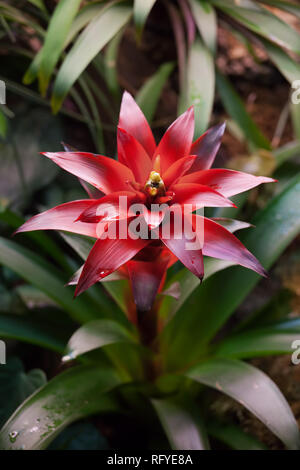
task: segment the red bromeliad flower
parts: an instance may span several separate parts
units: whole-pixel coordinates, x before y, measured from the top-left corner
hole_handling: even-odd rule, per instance
[[[158,145],[156,145],[152,132],[142,112],[130,94],[125,91],[122,101],[118,129],[118,161],[101,155],[74,151],[47,153],[43,154],[63,168],[96,188],[96,196],[89,192],[90,198],[62,204],[33,217],[20,227],[17,232],[45,229],[63,230],[97,238],[95,243],[79,275],[73,283],[77,283],[75,295],[79,294],[95,283],[117,270],[121,275],[130,279],[137,308],[142,311],[150,309],[157,293],[162,287],[168,267],[179,259],[192,273],[202,279],[204,274],[203,255],[232,261],[264,275],[264,270],[258,261],[231,232],[213,220],[194,214],[195,208],[235,206],[228,198],[263,183],[275,181],[270,178],[257,176],[227,169],[211,169],[225,129],[224,123],[211,128],[193,143],[194,125],[194,114],[192,106],[168,128]],[[191,241],[184,231],[178,236],[175,217],[166,217],[172,208],[181,209],[189,206],[189,212],[180,211],[184,226],[194,231],[196,226],[201,227],[201,232],[195,235],[200,245],[193,249],[186,249],[186,243]],[[148,235],[155,233],[155,239],[131,237],[130,224],[133,220],[147,226]],[[114,225],[116,236],[103,238],[102,233]],[[143,205],[139,215],[131,211],[130,206],[138,203]],[[125,221],[127,237],[120,236],[120,224]],[[125,209],[119,205],[120,197],[126,197],[127,205]],[[153,204],[164,204],[164,210],[153,210]],[[163,228],[165,223],[169,229],[169,236],[165,236]]]

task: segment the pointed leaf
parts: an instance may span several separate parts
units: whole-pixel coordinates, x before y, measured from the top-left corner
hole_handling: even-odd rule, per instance
[[[155,114],[160,97],[164,86],[174,68],[174,64],[170,62],[169,63],[165,63],[158,68],[157,72],[150,77],[140,89],[137,94],[135,98],[137,103],[142,110],[148,122],[151,123]],[[144,3],[144,0],[141,1]]]
[[[62,361],[72,360],[79,356],[95,349],[97,349],[107,345],[123,342],[130,343],[134,343],[134,336],[125,328],[117,322],[110,320],[97,320],[87,323],[76,331],[69,340],[67,347],[67,352]]]
[[[152,403],[155,409],[167,436],[171,447],[174,450],[200,450],[209,449],[209,444],[205,430],[197,409],[198,405],[192,402],[190,397],[184,399],[176,397],[177,398],[159,399],[152,399]]]
[[[44,292],[59,305],[63,307],[66,311],[70,313],[73,318],[80,322],[84,322],[99,317],[99,312],[95,305],[91,304],[87,297],[84,299],[78,299],[74,301],[71,289],[64,287],[66,280],[60,272],[49,263],[31,251],[11,241],[0,237],[0,263],[8,267],[32,284],[39,288],[43,292]]]
[[[271,326],[259,329],[254,329],[230,336],[220,343],[217,347],[215,353],[217,357],[222,357],[237,358],[241,359],[266,356],[270,355],[293,354],[292,343],[299,338],[299,329],[293,329],[289,332],[285,331],[278,331]]]
[[[56,332],[50,329],[48,324],[43,323],[36,318],[28,315],[24,316],[18,315],[0,313],[0,338],[9,338],[30,343],[31,344],[35,344],[48,349],[61,353],[64,351],[67,339],[67,337],[65,343],[61,338],[62,334],[56,334]]]
[[[110,411],[114,410],[114,402],[105,394],[122,383],[120,379],[113,369],[100,369],[98,364],[74,367],[57,376],[31,396],[19,407],[0,432],[0,449],[15,450],[19,449],[34,450],[45,449],[61,430],[74,421],[95,413]]]
[[[267,450],[267,447],[258,440],[249,434],[245,432],[239,427],[235,425],[231,424],[215,422],[210,421],[208,424],[208,433],[215,438],[220,441],[224,443],[233,449],[238,450]]]
[[[215,73],[213,59],[210,52],[198,38],[191,47],[188,58],[186,73],[185,87],[182,93],[180,110],[186,109],[189,106],[193,105],[195,112],[195,131],[194,138],[198,138],[207,128],[209,122],[213,104],[215,85]]]
[[[144,26],[144,24],[156,0],[134,0],[134,8],[133,12],[134,16],[134,20],[137,30],[138,35],[140,36]]]
[[[285,47],[294,52],[300,54],[300,50],[299,33],[288,24],[265,8],[260,7],[257,3],[249,1],[249,8],[237,5],[234,0],[230,0],[225,3],[220,0],[213,0],[212,3],[236,20],[252,31],[268,39],[281,47]]]
[[[266,138],[262,134],[246,110],[244,105],[240,97],[227,79],[218,70],[216,73],[216,78],[217,88],[223,102],[225,108],[228,113],[237,123],[246,137],[255,147],[270,150],[271,148],[270,144]]]
[[[216,51],[217,33],[217,20],[215,10],[209,2],[205,0],[189,0],[195,22],[204,42],[212,54],[214,55]]]
[[[127,6],[115,4],[109,5],[100,12],[81,34],[66,57],[58,73],[54,86],[52,100],[52,107],[55,113],[59,110],[65,97],[74,83],[92,60],[99,52],[115,35],[128,21],[131,15],[131,9]]]
[[[228,395],[240,403],[250,411],[258,418],[290,449],[300,449],[300,437],[297,423],[286,400],[277,386],[269,377],[259,370],[250,365],[237,360],[223,359],[217,359],[208,361],[192,368],[185,375],[193,380],[214,388]]]
[[[41,94],[45,95],[51,75],[62,51],[63,47],[73,20],[80,6],[81,0],[74,0],[71,2],[68,0],[61,0],[57,5],[51,18],[47,32],[44,45],[42,51],[42,55],[40,59],[39,80],[40,84]]]

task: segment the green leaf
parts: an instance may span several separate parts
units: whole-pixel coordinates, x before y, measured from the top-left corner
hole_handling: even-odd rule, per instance
[[[117,70],[117,62],[120,43],[123,35],[123,30],[120,30],[112,40],[108,44],[105,50],[104,57],[104,75],[106,82],[107,87],[112,95],[118,103],[120,101],[121,93]],[[93,63],[97,63],[97,57]],[[98,64],[98,70],[100,67]]]
[[[237,360],[225,359],[217,359],[208,361],[192,368],[185,375],[192,379],[222,392],[236,400],[250,411],[259,419],[290,449],[300,449],[300,439],[298,425],[285,398],[274,382],[264,373],[250,365]]]
[[[5,138],[7,133],[7,119],[3,112],[2,112],[0,108],[0,137]]]
[[[210,118],[214,99],[215,79],[215,74],[213,58],[210,52],[198,38],[191,47],[189,52],[186,71],[185,83],[180,102],[180,112],[183,112],[188,107],[193,105],[195,110],[195,130],[194,139],[198,138],[207,128]]]
[[[277,168],[278,167],[287,161],[296,157],[300,154],[300,142],[298,141],[292,141],[275,150],[274,155],[276,159],[277,164]]]
[[[220,0],[212,0],[212,3],[243,25],[259,35],[273,42],[281,47],[285,47],[290,50],[299,54],[300,54],[300,48],[299,33],[267,9],[259,7],[255,2],[248,2],[250,6],[248,9],[238,5],[232,0],[227,0],[226,3]]]
[[[293,15],[300,17],[300,6],[294,3],[288,1],[276,0],[259,0],[260,2],[261,3],[273,6],[288,12],[292,14]]]
[[[32,239],[36,246],[40,248],[54,259],[68,272],[70,268],[69,264],[66,258],[64,253],[52,239],[45,233],[41,231],[35,231],[31,232],[24,232],[24,235],[30,239]],[[13,212],[6,207],[2,207],[0,202],[0,221],[4,223],[9,225],[11,228],[16,229],[22,225],[25,221],[25,219],[14,212]]]
[[[80,6],[81,0],[74,0],[71,2],[68,0],[60,0],[55,9],[50,21],[42,50],[42,54],[40,60],[40,66],[38,74],[40,90],[42,95],[45,96],[48,86],[50,78],[58,61],[73,20]]]
[[[38,388],[46,383],[46,377],[43,371],[39,369],[33,369],[27,373],[25,371],[21,362],[18,358],[13,357],[4,365],[0,365],[0,425],[1,427],[4,423],[20,404],[31,394]]]
[[[300,330],[288,332],[274,331],[271,326],[268,328],[255,329],[231,336],[227,338],[218,345],[214,353],[218,357],[238,358],[241,359],[266,356],[270,355],[289,354],[293,353],[292,345],[293,341],[300,338]]]
[[[164,318],[165,322],[168,322],[182,306],[196,288],[200,286],[200,280],[187,269],[183,268],[174,275],[168,282],[165,289],[168,289],[177,282],[179,285],[180,296],[178,300],[170,296],[166,296],[162,301],[160,308],[160,316]],[[235,264],[229,261],[206,258],[204,261],[204,265],[205,275],[204,282],[212,275],[217,272]],[[164,331],[163,335],[168,332]]]
[[[72,42],[75,37],[86,25],[92,21],[95,17],[103,8],[105,2],[101,1],[93,3],[88,4],[80,9],[78,13],[74,19],[72,23],[67,37],[65,42],[64,47],[65,48]]]
[[[189,0],[195,22],[204,42],[212,54],[214,56],[216,51],[217,35],[217,22],[216,13],[213,7],[208,1],[204,0]]]
[[[295,137],[298,139],[300,146],[300,103],[296,104],[295,104],[291,102],[290,106],[290,110],[291,114],[293,128]],[[300,70],[299,73],[298,77],[300,77]],[[299,84],[300,86],[300,82],[299,80]]]
[[[216,78],[217,88],[225,108],[228,113],[237,123],[243,132],[246,138],[251,142],[254,147],[270,150],[271,148],[270,144],[266,138],[262,134],[246,110],[244,105],[241,99],[225,76],[223,76],[217,69]]]
[[[232,424],[227,424],[209,420],[208,427],[208,433],[215,438],[224,443],[233,449],[238,450],[267,450],[267,447],[255,438],[249,434],[245,432],[237,426]]]
[[[134,5],[133,10],[134,20],[136,27],[138,37],[140,37],[145,23],[148,16],[156,0],[134,0]]]
[[[43,1],[44,0],[27,0],[41,10],[42,12],[47,14],[48,13]]]
[[[151,123],[155,114],[161,93],[166,82],[170,74],[174,68],[174,63],[166,63],[161,65],[155,74],[147,80],[143,86],[140,89],[135,98],[138,104],[142,110],[148,122]]]
[[[82,28],[86,26],[95,16],[104,6],[101,4],[97,3],[93,4],[87,5],[80,10],[70,26],[69,32],[67,36],[63,45],[64,50],[72,41]],[[25,74],[23,78],[23,83],[28,85],[32,83],[36,79],[40,68],[43,55],[43,48],[41,48],[36,55],[30,65]]]
[[[261,278],[255,273],[247,269],[235,266],[228,269],[224,272],[219,272],[205,281],[202,285],[197,288],[182,306],[164,331],[165,345],[168,355],[167,360],[172,367],[179,368],[189,360],[194,360],[203,350],[234,311],[251,291]],[[300,189],[300,175],[297,175],[290,183],[283,192],[277,196],[262,210],[256,216],[252,222],[256,227],[240,237],[245,246],[259,259],[265,268],[269,269],[276,260],[300,231],[300,207],[299,203]],[[179,351],[185,351],[184,356],[180,355]],[[181,335],[176,334],[177,330],[181,330]]]
[[[50,328],[48,323],[43,322],[35,316],[29,315],[17,315],[0,313],[0,338],[6,338],[15,339],[40,346],[61,353],[65,350],[65,346],[67,342],[67,337],[64,342],[61,338],[62,335],[57,333],[57,329],[55,330]]]
[[[152,399],[151,401],[156,411],[170,444],[172,450],[200,450],[209,449],[209,444],[205,430],[197,408],[197,404],[192,402],[190,397],[181,398],[175,397],[176,398],[160,399]]]
[[[87,323],[75,332],[70,339],[67,346],[67,355],[62,359],[65,361],[74,359],[79,356],[95,349],[97,349],[107,345],[123,342],[128,343],[136,343],[136,338],[126,328],[114,321],[110,320],[96,320]]]
[[[300,75],[300,65],[294,60],[280,47],[266,40],[263,40],[263,44],[270,58],[285,78],[291,83],[294,81],[299,79]],[[300,36],[299,39],[300,42]]]
[[[52,265],[41,258],[36,254],[25,248],[18,245],[10,240],[0,237],[0,263],[8,267],[25,279],[30,283],[34,285],[44,292],[59,305],[67,311],[76,321],[83,322],[97,318],[102,314],[90,301],[87,296],[82,297],[74,300],[71,289],[63,286],[66,281],[58,270],[52,267]]]
[[[38,73],[40,67],[43,54],[43,50],[41,49],[40,49],[35,56],[30,65],[26,71],[22,79],[22,81],[25,85],[29,85],[34,82],[34,81],[37,77]]]
[[[0,431],[0,449],[15,450],[19,449],[34,450],[44,449],[67,425],[79,419],[95,413],[111,411],[115,408],[114,402],[105,394],[122,383],[114,370],[108,368],[102,369],[95,365],[85,365],[72,368],[55,377],[46,385],[28,398],[17,410]]]
[[[74,83],[92,60],[99,52],[117,33],[129,20],[131,13],[131,8],[124,5],[108,4],[93,20],[84,30],[78,38],[64,61],[59,71],[55,81],[51,103],[54,112],[58,112],[65,97]]]

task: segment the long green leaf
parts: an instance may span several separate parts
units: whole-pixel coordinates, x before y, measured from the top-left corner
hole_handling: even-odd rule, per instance
[[[42,12],[48,14],[47,10],[44,4],[43,0],[27,0],[41,10]]]
[[[70,271],[70,267],[67,260],[65,255],[55,242],[46,233],[39,231],[29,232],[24,233],[25,236],[33,240],[43,251],[49,255],[54,259],[68,272]],[[25,221],[24,218],[5,207],[1,207],[0,203],[0,221],[8,224],[11,228],[16,229],[22,225]]]
[[[215,438],[220,441],[224,443],[233,449],[238,450],[267,450],[267,447],[255,438],[249,434],[244,432],[241,428],[235,425],[231,424],[215,422],[210,420],[208,424],[208,433]]]
[[[175,398],[161,399],[153,399],[151,400],[167,436],[171,447],[174,450],[200,450],[209,449],[208,439],[201,419],[197,409],[198,405],[192,402],[189,396],[184,398],[180,397]]]
[[[120,101],[121,93],[117,70],[117,62],[120,43],[123,35],[123,30],[121,29],[116,35],[108,44],[105,50],[104,57],[104,75],[106,82],[107,87],[112,95],[118,103]],[[94,65],[96,65],[96,68],[100,70],[100,66],[98,65],[97,58],[99,58],[99,54],[94,61]]]
[[[69,32],[67,36],[63,45],[64,50],[72,41],[82,28],[86,26],[104,6],[101,4],[97,3],[83,7],[75,18],[70,27]],[[41,48],[36,55],[30,65],[28,69],[27,69],[23,78],[23,83],[28,85],[32,83],[36,79],[40,68],[43,55],[43,48]]]
[[[47,348],[61,353],[64,351],[67,340],[65,342],[61,339],[61,335],[57,335],[55,331],[51,330],[47,324],[37,320],[32,317],[0,313],[0,338],[6,338],[15,339]]]
[[[152,121],[155,113],[162,90],[168,78],[174,67],[174,63],[166,63],[159,67],[159,68],[155,74],[146,81],[139,91],[136,96],[136,101],[142,110],[149,123]]]
[[[7,133],[7,119],[5,115],[4,114],[0,108],[0,138],[5,138]]]
[[[110,369],[102,369],[95,365],[85,365],[72,368],[55,377],[49,383],[32,395],[19,407],[0,432],[0,449],[15,450],[21,449],[34,450],[44,449],[66,426],[74,421],[95,413],[110,411],[114,409],[114,403],[106,394],[122,382],[114,370]]]
[[[299,33],[267,9],[259,7],[259,5],[253,2],[248,2],[252,8],[244,8],[243,6],[239,6],[232,0],[228,0],[224,2],[220,0],[212,0],[212,3],[236,20],[257,34],[273,42],[281,47],[285,47],[290,50],[299,54],[300,54],[300,48]]]
[[[274,63],[280,71],[285,78],[291,83],[294,81],[299,79],[300,75],[300,65],[287,54],[283,49],[276,45],[264,39],[263,42],[264,46],[270,58]],[[300,42],[300,35],[299,40]]]
[[[167,361],[171,367],[180,367],[189,360],[194,360],[222,326],[234,311],[247,296],[260,279],[258,275],[247,269],[235,266],[216,274],[205,281],[202,285],[198,287],[183,305],[166,328],[164,335],[164,342],[168,354]],[[270,268],[283,251],[300,231],[300,207],[299,203],[300,189],[300,175],[297,175],[290,183],[283,192],[277,196],[261,211],[257,215],[252,222],[255,226],[254,230],[247,231],[247,235],[240,237],[248,249],[256,255],[266,269]],[[180,356],[179,351],[185,351],[184,357]],[[182,331],[180,335],[176,334],[178,330]]]
[[[150,12],[156,1],[157,0],[134,0],[134,8],[133,10],[134,20],[136,27],[138,35],[139,36],[141,35],[145,22]]]
[[[89,322],[84,325],[75,332],[70,339],[67,346],[67,355],[62,359],[65,361],[74,359],[79,356],[95,349],[112,344],[123,342],[129,343],[133,343],[137,340],[129,331],[117,322],[110,320],[94,320],[96,321]]]
[[[36,390],[47,382],[46,374],[41,369],[33,369],[26,373],[22,362],[16,357],[10,357],[6,364],[1,364],[0,371],[0,427],[2,427],[7,420],[21,403]]]
[[[215,74],[213,58],[210,52],[200,39],[197,39],[190,48],[186,70],[185,84],[180,101],[180,112],[182,112],[188,107],[193,105],[195,110],[195,132],[194,137],[197,138],[206,130],[209,122],[213,104],[215,85]]]
[[[101,314],[86,296],[74,300],[71,289],[63,286],[66,281],[59,271],[54,268],[47,262],[31,251],[11,241],[0,237],[0,263],[8,267],[19,274],[23,278],[44,292],[59,305],[69,312],[74,319],[80,322],[85,322],[92,319],[99,318]]]
[[[261,2],[259,3],[270,5],[276,7],[294,15],[299,17],[300,19],[300,6],[293,2],[278,0],[258,0]]]
[[[223,359],[216,360],[211,360],[196,366],[189,370],[185,375],[190,378],[200,383],[216,389],[230,396],[252,412],[259,419],[290,449],[300,449],[300,437],[297,423],[285,398],[277,386],[269,377],[259,370],[250,365],[237,360]]]
[[[246,110],[244,105],[241,99],[225,76],[224,76],[217,70],[216,77],[217,88],[225,108],[229,115],[234,119],[241,129],[247,139],[251,142],[254,147],[270,150],[271,148],[270,144],[266,138],[262,134]]]
[[[217,347],[214,353],[218,357],[222,357],[237,358],[242,359],[247,358],[260,357],[269,355],[290,354],[293,352],[292,345],[293,341],[300,338],[299,330],[289,332],[274,331],[271,327],[267,328],[255,329],[231,336],[220,343]]]
[[[208,1],[204,0],[189,0],[195,22],[204,42],[212,54],[214,56],[216,51],[217,33],[217,21],[215,9],[213,7]]]
[[[43,96],[45,95],[51,75],[62,51],[73,20],[77,12],[81,2],[81,0],[74,0],[70,2],[69,0],[60,0],[52,16],[50,21],[41,55],[39,73],[38,71],[40,90]]]
[[[86,27],[77,40],[68,54],[59,71],[55,81],[51,103],[54,112],[58,112],[65,97],[74,83],[92,60],[99,52],[129,20],[131,13],[131,9],[125,5],[109,4],[107,8],[103,8],[90,24]]]

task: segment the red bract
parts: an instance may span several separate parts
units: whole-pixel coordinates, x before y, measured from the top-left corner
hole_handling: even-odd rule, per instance
[[[262,183],[275,181],[270,178],[256,176],[226,169],[211,169],[226,125],[222,124],[211,128],[193,143],[194,125],[194,111],[191,107],[169,127],[157,147],[150,128],[142,112],[130,94],[125,91],[122,102],[117,136],[118,144],[118,161],[101,155],[71,151],[44,154],[59,166],[98,189],[97,197],[90,193],[91,198],[61,205],[35,216],[19,228],[18,232],[43,229],[64,230],[98,238],[77,278],[76,296],[98,281],[119,269],[130,279],[137,308],[142,311],[150,309],[157,293],[162,287],[168,267],[178,259],[193,273],[202,280],[204,274],[203,254],[234,262],[264,275],[264,270],[257,260],[234,235],[216,222],[192,213],[197,207],[219,207],[234,206],[228,197],[250,189]],[[199,247],[187,250],[186,245],[190,240],[185,231],[179,234],[174,222],[176,213],[180,213],[184,227],[195,231],[196,223],[200,222],[201,232],[193,236],[199,239]],[[132,237],[130,222],[146,226],[149,237]],[[142,204],[142,210],[138,214],[131,210],[132,204]],[[115,232],[115,238],[100,236],[113,228]],[[153,210],[153,204],[164,204],[164,210]],[[121,207],[119,203],[120,197],[126,197],[127,206]],[[120,234],[125,221],[126,236]],[[187,204],[191,205],[188,213],[183,210]],[[167,225],[169,236],[165,235],[163,228]],[[174,215],[169,216],[174,208]],[[155,235],[154,241],[150,236]]]

